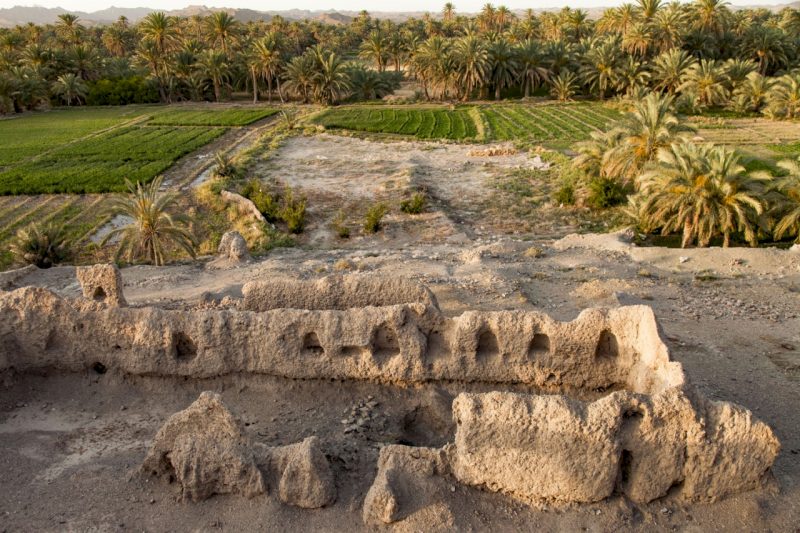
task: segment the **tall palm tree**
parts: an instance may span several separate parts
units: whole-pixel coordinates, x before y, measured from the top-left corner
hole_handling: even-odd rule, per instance
[[[377,65],[379,72],[384,72],[387,55],[387,39],[378,31],[372,31],[366,39],[361,44],[359,51],[359,57],[373,62]]]
[[[125,182],[130,192],[128,196],[114,199],[110,208],[111,213],[124,216],[132,220],[128,226],[115,229],[105,236],[101,244],[104,245],[113,239],[120,237],[120,243],[115,256],[117,261],[124,256],[127,262],[142,260],[158,266],[163,265],[170,245],[181,248],[194,258],[196,255],[194,238],[188,228],[189,221],[184,215],[177,213],[177,194],[167,192],[160,192],[163,178],[159,176],[149,184]]]
[[[741,49],[743,53],[757,61],[759,72],[764,75],[785,66],[788,62],[787,52],[790,46],[782,30],[772,27],[759,25],[753,27],[745,33],[741,43]]]
[[[532,39],[527,39],[521,43],[517,47],[516,53],[519,66],[519,79],[521,80],[524,97],[529,97],[532,89],[534,90],[539,86],[548,81],[551,73],[545,65],[545,59],[539,42]]]
[[[712,32],[718,36],[721,36],[725,30],[730,16],[730,12],[728,8],[728,2],[724,0],[695,0],[691,7],[695,27],[706,32]]]
[[[226,55],[224,52],[209,49],[205,51],[198,56],[197,66],[204,75],[212,82],[216,102],[221,101],[223,84],[227,82],[229,78],[231,68]]]
[[[462,93],[462,99],[466,101],[476,88],[481,87],[486,84],[489,73],[489,52],[484,42],[477,35],[469,35],[457,40],[453,52],[454,65],[456,72],[457,82]]]
[[[757,246],[758,217],[763,213],[763,181],[760,177],[747,174],[736,153],[728,148],[706,144],[680,143],[658,151],[658,165],[644,173],[641,178],[641,193],[646,199],[643,209],[654,226],[661,226],[663,234],[682,231],[682,247],[690,246],[695,240],[700,247],[708,246],[712,238],[718,235],[723,236],[723,247],[729,246],[731,235],[740,231],[751,246]]]
[[[758,69],[758,65],[751,60],[738,58],[732,58],[724,62],[723,67],[727,80],[726,88],[731,92],[735,91],[746,80],[749,75]]]
[[[67,106],[71,106],[73,101],[80,104],[81,100],[86,98],[88,88],[81,78],[71,73],[60,75],[52,86],[52,90],[53,94],[60,97],[66,102]]]
[[[239,22],[231,15],[225,11],[220,11],[212,14],[206,20],[207,30],[211,37],[211,42],[215,45],[219,45],[223,53],[228,54],[231,46],[237,42],[240,28]]]
[[[791,119],[800,117],[800,74],[787,74],[778,79],[770,90],[767,97],[768,106],[765,111],[770,117]]]
[[[145,39],[151,40],[154,44],[157,52],[163,55],[173,47],[177,40],[177,21],[172,17],[168,16],[163,12],[152,12],[143,19],[139,26],[139,30]]]
[[[75,15],[67,13],[64,14],[58,15],[56,25],[56,33],[65,40],[74,45],[78,44],[84,27],[79,22],[79,17]]]
[[[272,84],[275,80],[278,84],[278,90],[280,94],[280,74],[283,64],[283,59],[279,46],[279,42],[275,35],[270,34],[257,41],[253,45],[250,56],[250,69],[253,76],[254,96],[254,102],[258,99],[257,90],[257,81],[256,77],[265,79],[267,83],[268,93],[268,101],[272,103]]]
[[[517,78],[519,65],[517,61],[515,51],[505,39],[501,39],[491,45],[489,49],[490,80],[495,92],[495,100],[499,100],[503,89],[511,86]]]
[[[443,6],[442,17],[444,22],[452,22],[455,17],[455,8],[454,3],[448,2]]]
[[[598,92],[600,99],[605,99],[607,92],[613,88],[617,82],[622,54],[619,46],[619,42],[615,39],[608,39],[589,49],[585,55],[583,64],[580,71],[583,82],[593,90]]]

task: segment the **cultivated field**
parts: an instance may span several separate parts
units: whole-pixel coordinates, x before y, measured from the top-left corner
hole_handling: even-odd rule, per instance
[[[125,180],[148,182],[169,169],[181,158],[208,145],[228,132],[251,126],[277,113],[275,108],[233,108],[221,107],[196,109],[183,107],[131,106],[133,107],[66,109],[0,121],[0,137],[4,142],[0,147],[0,269],[8,268],[13,261],[8,245],[18,230],[34,222],[52,222],[62,227],[84,257],[91,257],[94,249],[91,238],[112,218],[106,211],[111,193],[125,191]],[[233,143],[241,136],[232,135],[229,142]],[[253,130],[244,129],[242,136]]]
[[[383,108],[362,106],[332,109],[324,112],[315,119],[316,123],[331,129],[343,129],[376,133],[382,133],[413,136],[420,139],[476,140],[478,130],[472,115],[466,108],[449,109],[445,108]]]
[[[461,141],[574,141],[588,138],[591,132],[605,129],[608,123],[620,117],[618,112],[601,104],[592,103],[546,105],[510,104],[457,107],[453,109],[437,107],[380,108],[372,106],[355,106],[327,110],[315,118],[314,122],[327,128],[410,136],[421,140],[442,139]]]

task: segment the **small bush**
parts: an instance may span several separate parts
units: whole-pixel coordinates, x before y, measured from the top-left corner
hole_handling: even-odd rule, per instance
[[[102,79],[88,83],[88,93],[86,99],[87,105],[118,105],[152,103],[160,102],[158,91],[155,85],[139,76],[110,79]]]
[[[268,222],[274,222],[281,219],[281,206],[279,197],[263,186],[263,184],[257,180],[250,180],[243,188],[241,194],[253,202],[257,208],[264,216]]]
[[[555,202],[561,205],[574,205],[576,201],[576,193],[574,184],[571,182],[564,182],[560,188],[555,192],[554,198]]]
[[[305,224],[306,205],[307,199],[303,196],[298,199],[294,199],[294,193],[290,187],[287,187],[284,192],[282,200],[282,207],[280,213],[280,218],[285,222],[290,233],[298,234],[303,231]]]
[[[418,214],[423,211],[426,203],[426,196],[421,192],[416,192],[411,198],[401,201],[400,206],[401,211],[408,214]]]
[[[600,177],[591,179],[588,184],[589,193],[587,199],[587,204],[596,208],[609,208],[626,202],[627,196],[627,192],[624,186],[618,181],[612,178],[604,178]]]
[[[365,216],[363,228],[366,233],[375,233],[381,229],[381,221],[388,211],[387,206],[383,203],[377,203],[370,207]]]
[[[50,225],[41,226],[34,224],[18,231],[15,239],[10,248],[11,252],[18,261],[28,264],[32,264],[40,268],[48,268],[68,259],[71,254],[71,245],[64,234],[61,227]]]
[[[236,166],[232,161],[229,155],[223,152],[217,152],[215,155],[215,166],[212,172],[213,176],[221,178],[233,178],[238,174],[238,170]]]
[[[335,232],[340,239],[346,239],[350,237],[350,231],[349,227],[345,224],[345,220],[346,216],[343,210],[339,212],[332,222],[332,227]]]

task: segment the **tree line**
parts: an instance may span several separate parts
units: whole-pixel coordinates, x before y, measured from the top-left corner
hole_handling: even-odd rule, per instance
[[[348,24],[329,24],[314,20],[290,21],[278,16],[268,21],[242,23],[224,11],[181,19],[154,11],[135,25],[123,18],[110,25],[88,26],[73,15],[63,14],[55,25],[26,25],[0,31],[0,110],[8,112],[35,108],[43,104],[122,103],[141,101],[226,100],[235,92],[249,92],[255,102],[261,98],[334,104],[348,99],[377,99],[393,92],[402,76],[415,79],[420,85],[420,99],[461,100],[549,95],[564,101],[581,95],[603,99],[619,95],[640,96],[649,90],[675,95],[678,107],[730,106],[743,111],[764,111],[776,116],[796,116],[800,98],[800,11],[788,7],[776,13],[763,9],[733,10],[722,0],[697,0],[689,4],[659,0],[639,0],[606,10],[598,20],[591,19],[585,10],[565,8],[556,12],[515,14],[505,7],[486,4],[477,16],[460,15],[450,2],[438,14],[409,19],[401,23],[373,18],[363,11]],[[789,105],[770,104],[782,93]]]

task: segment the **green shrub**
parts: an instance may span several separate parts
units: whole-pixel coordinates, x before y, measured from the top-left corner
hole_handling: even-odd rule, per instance
[[[103,79],[93,82],[89,82],[86,103],[91,106],[108,105],[118,105],[152,103],[156,103],[160,101],[157,87],[138,75],[133,77],[110,79]]]
[[[10,246],[11,252],[18,261],[28,264],[32,264],[40,268],[49,268],[69,258],[71,254],[71,244],[60,227],[52,225],[41,226],[37,224],[33,224],[18,231],[15,239]]]
[[[587,199],[587,204],[596,208],[609,208],[624,203],[627,198],[627,192],[624,186],[618,180],[611,178],[598,177],[591,179],[588,183],[588,187],[589,193]]]
[[[401,211],[408,214],[418,214],[423,211],[426,203],[426,196],[421,192],[416,192],[411,198],[401,201],[400,206]]]
[[[381,221],[388,211],[387,205],[379,202],[370,207],[366,213],[363,228],[366,233],[375,233],[381,229]]]
[[[279,197],[263,186],[259,181],[254,179],[249,181],[242,190],[241,195],[252,201],[257,208],[264,216],[268,222],[274,222],[281,219],[281,206]]]
[[[212,172],[213,176],[223,178],[234,178],[238,174],[238,170],[228,154],[220,151],[215,154],[215,165]]]
[[[555,202],[561,205],[574,205],[576,201],[576,192],[574,183],[570,181],[565,181],[557,191],[554,196]]]
[[[298,234],[302,232],[304,228],[305,222],[306,207],[307,199],[303,196],[298,199],[294,199],[294,193],[291,188],[287,186],[284,192],[282,200],[282,205],[280,213],[280,218],[285,222],[290,233]]]

